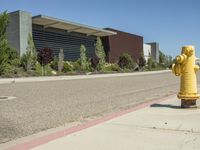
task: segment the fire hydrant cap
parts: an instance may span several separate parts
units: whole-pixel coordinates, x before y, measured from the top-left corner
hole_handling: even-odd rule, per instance
[[[195,50],[195,47],[193,46],[187,45],[189,46],[183,46],[182,49],[182,54],[184,54],[188,56],[189,57],[193,55]]]
[[[183,49],[193,49],[194,51],[195,47],[191,45],[186,45],[181,48]]]

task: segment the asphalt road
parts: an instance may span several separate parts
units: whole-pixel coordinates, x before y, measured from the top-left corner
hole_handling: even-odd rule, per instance
[[[60,126],[73,121],[80,121],[97,116],[103,115],[133,106],[140,103],[171,94],[178,91],[179,85],[179,78],[174,76],[172,73],[158,73],[160,74],[120,77],[105,78],[91,79],[84,79],[61,81],[35,82],[25,83],[0,84],[0,96],[6,95],[7,96],[14,96],[17,98],[5,101],[0,101],[0,143],[4,143],[14,139],[37,133],[43,130]]]

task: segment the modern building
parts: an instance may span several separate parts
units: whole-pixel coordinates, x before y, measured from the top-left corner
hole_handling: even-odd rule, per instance
[[[31,13],[22,11],[16,11],[9,13],[10,18],[10,22],[7,31],[9,44],[13,47],[16,48],[20,55],[22,55],[26,52],[28,36],[29,34],[33,34],[33,39],[37,50],[45,47],[49,47],[53,50],[53,54],[57,56],[61,48],[63,49],[64,53],[65,60],[69,60],[73,61],[78,59],[80,55],[80,45],[83,44],[87,47],[87,57],[93,57],[95,50],[95,42],[97,37],[103,37],[107,36],[116,35],[116,32],[97,28],[81,24],[63,20],[55,18],[42,15],[32,16]]]
[[[105,28],[105,30],[117,33],[117,34],[109,36],[106,36],[102,38],[103,40],[104,47],[107,57],[107,61],[111,63],[115,63],[118,62],[119,57],[124,53],[127,53],[131,55],[134,61],[138,62],[137,61],[141,56],[143,49],[143,37],[141,36],[136,35],[120,31],[115,29],[109,28]]]
[[[42,15],[34,16],[28,12],[18,10],[14,12],[9,13],[10,18],[10,22],[7,31],[9,44],[13,47],[17,49],[18,53],[22,56],[26,51],[28,44],[27,42],[29,34],[31,34],[37,50],[47,47],[52,49],[54,56],[58,56],[61,48],[64,53],[64,60],[75,61],[80,57],[80,48],[81,44],[85,45],[87,49],[87,57],[91,58],[95,56],[95,44],[97,37],[101,37],[103,42],[105,51],[107,55],[107,61],[113,63],[118,62],[119,57],[124,53],[129,53],[133,58],[137,62],[142,53],[143,49],[143,37],[136,35],[120,31],[115,29],[109,28],[102,29],[81,24]]]
[[[148,59],[151,58],[151,45],[145,44],[143,44],[143,51],[144,57],[146,61],[147,63],[148,61]]]
[[[155,42],[151,42],[153,43],[145,43],[151,46],[151,58],[157,62],[158,64],[159,62],[159,49],[160,51],[159,47],[159,43]]]

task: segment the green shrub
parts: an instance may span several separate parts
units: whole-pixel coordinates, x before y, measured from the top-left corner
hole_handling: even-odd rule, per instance
[[[52,75],[52,73],[53,69],[51,68],[50,64],[44,65],[46,66],[42,66],[41,64],[37,62],[35,66],[35,70],[33,72],[32,70],[27,73],[31,74],[35,74],[35,76],[38,75],[40,76],[45,75],[49,75],[47,76]]]
[[[42,69],[43,71],[43,69],[40,63],[38,61],[35,66],[35,71],[37,75],[43,75]]]
[[[12,76],[15,74],[15,67],[13,67],[13,66],[9,64],[5,64],[4,69],[3,75],[9,76],[9,73],[11,77]]]
[[[156,70],[154,69],[158,67],[158,64],[155,62],[156,61],[151,58],[149,58],[147,64],[148,71],[149,70]]]
[[[69,63],[73,66],[73,70],[77,72],[81,71],[81,63],[79,58],[77,61],[73,61]]]
[[[91,67],[95,69],[96,69],[99,62],[99,58],[95,55],[90,59]]]
[[[9,17],[7,13],[8,12],[3,12],[5,13],[0,14],[0,75],[5,74],[3,73],[7,73],[7,69],[9,68],[8,63],[9,57],[7,53],[7,52],[9,49],[8,41],[6,35],[6,29],[8,25],[9,21]]]
[[[65,73],[74,71],[74,67],[71,62],[67,61],[65,61],[63,65],[63,72]]]
[[[10,77],[17,76],[17,75],[19,71],[18,71],[20,67],[20,59],[16,58],[15,59],[11,60],[13,59],[9,60],[9,63],[5,63],[4,66],[4,70],[1,75],[8,77]]]
[[[152,63],[152,68],[157,68],[158,66],[158,65],[154,60]]]
[[[99,71],[103,71],[105,63],[102,63],[100,60],[96,67],[96,70]]]
[[[16,75],[21,72],[22,72],[20,66],[21,62],[20,64],[20,59],[18,58],[14,58],[16,59],[10,60],[10,65],[12,69],[10,71]],[[20,68],[20,69],[19,70],[19,68]]]
[[[136,65],[131,56],[132,55],[130,55],[126,53],[123,54],[123,55],[119,57],[119,60],[118,64],[120,68],[124,69],[128,69],[133,70],[134,69]]]
[[[10,64],[13,66],[18,67],[20,67],[21,63],[20,59],[19,58],[15,58],[15,59],[10,60]]]
[[[92,66],[91,59],[88,59],[87,57],[87,67],[86,72],[90,72],[95,70],[92,68]]]
[[[132,72],[132,70],[126,68],[122,71],[126,73]]]
[[[146,62],[146,61],[143,55],[142,54],[138,60],[138,65],[140,70],[143,70],[144,66],[145,68]]]
[[[24,72],[26,71],[22,68],[24,67],[18,67],[8,64],[7,64],[5,68],[4,74],[2,74],[2,77],[19,77],[28,76],[27,72]]]
[[[44,67],[47,67],[45,69],[46,73],[45,74],[49,76],[53,74],[52,73],[53,69],[51,68],[50,64],[48,64]]]
[[[52,69],[57,71],[58,69],[58,61],[59,61],[57,57],[55,55],[53,59],[53,60],[50,64],[50,65]]]
[[[9,21],[9,14],[8,16],[7,12],[4,12],[0,14],[0,75],[11,73],[15,70],[16,70],[16,67],[18,67],[18,62],[19,57],[16,50],[10,47],[7,38],[6,29],[8,25]],[[17,65],[16,63],[17,61]]]
[[[106,72],[116,72],[121,70],[119,66],[117,65],[119,64],[105,63],[104,67],[103,65],[103,70],[101,71]]]

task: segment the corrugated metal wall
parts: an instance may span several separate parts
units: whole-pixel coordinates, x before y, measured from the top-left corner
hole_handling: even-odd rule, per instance
[[[54,55],[58,56],[61,47],[62,49],[63,47],[65,58],[65,60],[74,61],[80,58],[80,45],[83,44],[86,46],[87,50],[87,56],[91,58],[92,57],[94,56],[95,46],[94,46],[96,38],[91,36],[88,36],[76,33],[71,32],[69,33],[66,31],[57,29],[49,28],[45,29],[41,26],[37,25],[33,25],[33,39],[37,50],[42,49],[40,48],[48,47],[52,49]]]

